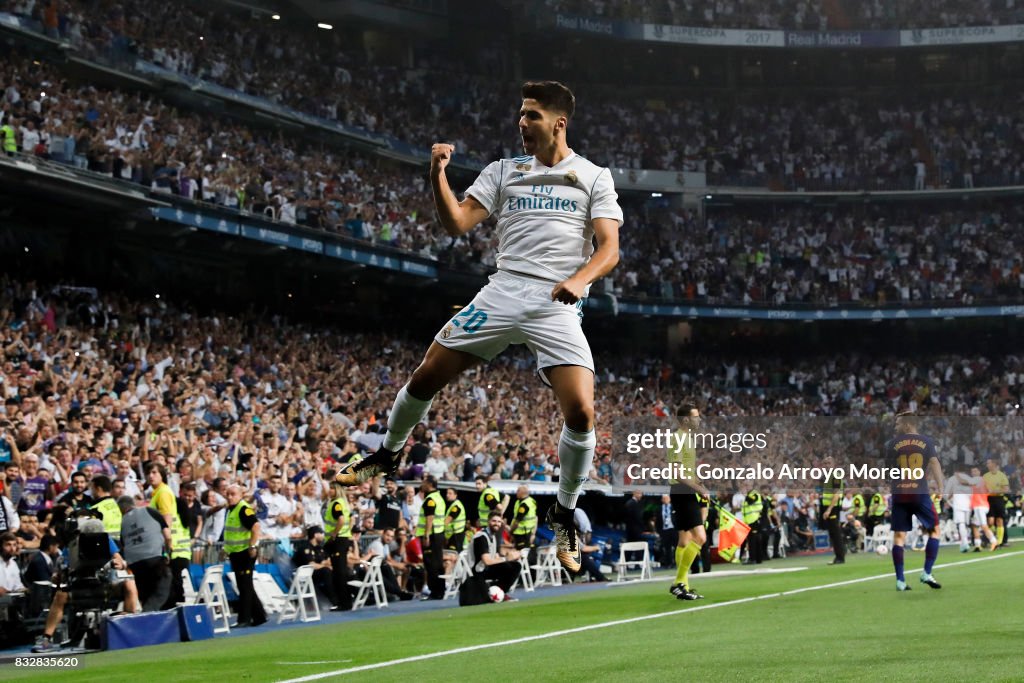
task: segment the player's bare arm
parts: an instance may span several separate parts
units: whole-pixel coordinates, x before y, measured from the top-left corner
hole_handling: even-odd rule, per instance
[[[941,465],[937,457],[932,457],[929,462],[929,473],[932,481],[936,482],[939,491],[941,491],[943,487],[943,478]]]
[[[435,205],[439,219],[446,233],[451,236],[457,237],[471,230],[488,216],[489,212],[473,196],[467,196],[462,202],[458,201],[447,180],[445,169],[451,159],[454,149],[452,145],[444,143],[435,143],[431,150],[430,180],[433,192]]]
[[[576,304],[583,296],[586,287],[612,271],[619,261],[619,247],[618,222],[610,218],[596,218],[592,221],[598,245],[589,262],[572,276],[555,286],[552,292],[552,299],[567,304]]]

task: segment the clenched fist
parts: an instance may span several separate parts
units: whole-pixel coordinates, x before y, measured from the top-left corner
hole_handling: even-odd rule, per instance
[[[431,154],[431,163],[430,170],[432,174],[440,173],[448,164],[454,151],[454,146],[446,143],[436,143],[432,145]]]

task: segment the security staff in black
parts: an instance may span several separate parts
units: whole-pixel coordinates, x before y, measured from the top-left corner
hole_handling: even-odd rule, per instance
[[[875,526],[884,523],[887,510],[886,498],[881,491],[877,491],[871,497],[866,520],[866,527],[865,532],[868,537],[872,536]]]
[[[445,520],[446,549],[461,552],[465,544],[467,513],[464,505],[459,501],[457,492],[453,489],[447,489],[445,495],[447,506]]]
[[[510,525],[510,533],[515,549],[520,550],[533,547],[537,529],[537,502],[530,494],[527,485],[521,485],[517,488],[516,499],[512,505],[512,521]]]
[[[436,489],[436,480],[431,475],[426,475],[421,486],[424,501],[420,509],[416,527],[416,534],[420,540],[431,600],[442,600],[445,592],[445,581],[442,577],[443,567],[445,503],[444,499]]]
[[[765,561],[774,558],[778,558],[781,535],[780,524],[776,509],[776,502],[768,487],[762,487],[762,499],[763,503],[761,525],[763,531],[761,555]],[[768,551],[770,544],[773,552],[769,557]]]
[[[832,476],[825,478],[822,488],[819,518],[827,530],[835,555],[830,565],[844,564],[846,552],[845,540],[840,523],[840,513],[844,496],[845,485],[843,479]],[[829,468],[833,467],[833,459],[830,455],[824,459],[824,467]]]
[[[170,573],[167,562],[172,546],[171,531],[163,517],[150,507],[135,507],[135,500],[129,496],[122,496],[117,503],[122,514],[121,527],[121,543],[124,559],[133,575],[143,611],[156,611],[162,607],[170,592]]]
[[[744,522],[749,526],[750,531],[744,543],[747,549],[747,559],[744,564],[759,564],[763,562],[762,552],[762,514],[764,503],[760,493],[757,489],[753,488],[748,493],[744,499],[742,506],[742,514]]]
[[[348,556],[353,544],[351,511],[345,491],[345,487],[336,481],[331,482],[332,499],[327,502],[322,511],[325,540],[325,552],[330,560],[332,571],[332,580],[335,603],[331,608],[332,611],[347,611],[352,609],[353,603],[351,588],[348,583],[352,578],[348,561]]]
[[[483,528],[487,526],[489,514],[496,510],[503,512],[509,500],[508,496],[505,496],[503,501],[502,495],[495,489],[489,485],[489,480],[483,475],[475,477],[475,487],[479,495],[477,507],[477,528]]]
[[[253,507],[243,499],[243,490],[241,486],[233,485],[228,487],[226,495],[228,505],[224,531],[224,551],[228,555],[231,567],[235,574],[239,597],[237,627],[258,626],[267,621],[266,613],[261,602],[255,592],[252,575],[256,563],[261,526]]]

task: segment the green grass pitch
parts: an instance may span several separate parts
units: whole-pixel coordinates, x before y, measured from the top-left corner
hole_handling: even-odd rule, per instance
[[[918,583],[919,572],[907,575],[913,592],[897,594],[890,559],[870,554],[850,555],[846,566],[826,567],[827,557],[804,557],[766,563],[767,568],[808,567],[807,571],[716,578],[696,576],[692,584],[707,600],[683,603],[668,596],[669,579],[499,605],[449,609],[329,626],[313,626],[235,638],[88,655],[81,671],[35,672],[5,666],[0,679],[40,676],[63,681],[277,681],[586,626],[680,610],[678,614],[332,676],[328,680],[417,681],[480,679],[509,680],[666,681],[670,680],[729,681],[752,679],[763,681],[1022,681],[1019,650],[1024,631],[1020,576],[1024,570],[1024,552],[961,555],[953,548],[943,548],[934,574],[944,587],[937,591]],[[883,574],[884,578],[788,594],[777,594]],[[907,553],[907,571],[922,567],[923,553]],[[984,561],[942,566],[976,558]]]

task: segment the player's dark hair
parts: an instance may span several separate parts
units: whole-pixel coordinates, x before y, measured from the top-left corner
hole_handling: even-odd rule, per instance
[[[521,92],[523,99],[534,99],[546,109],[556,111],[565,115],[567,120],[571,120],[575,109],[575,98],[571,90],[562,83],[555,81],[530,81],[523,84]]]
[[[677,417],[690,417],[693,410],[697,410],[698,409],[695,403],[688,401],[682,403],[677,407],[676,414]]]
[[[92,486],[106,493],[110,493],[112,490],[112,483],[109,477],[105,475],[98,475],[92,478]]]
[[[495,517],[501,518],[503,517],[502,513],[498,510],[494,509],[496,510],[492,510],[488,516],[488,520]]]

